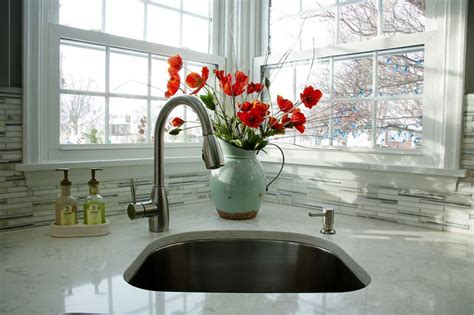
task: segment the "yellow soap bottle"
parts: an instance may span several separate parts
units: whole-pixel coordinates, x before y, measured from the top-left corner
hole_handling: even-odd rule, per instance
[[[56,169],[56,171],[64,171],[64,179],[60,182],[61,188],[61,195],[57,199],[55,203],[55,212],[56,216],[55,225],[72,225],[78,223],[77,216],[77,202],[75,198],[71,194],[71,181],[68,180],[68,168],[63,168],[59,169]]]
[[[99,168],[91,168],[91,178],[88,182],[89,186],[89,194],[86,198],[84,205],[84,224],[88,225],[99,224],[105,224],[105,203],[103,197],[99,193],[99,183],[95,177],[95,172],[103,170]]]

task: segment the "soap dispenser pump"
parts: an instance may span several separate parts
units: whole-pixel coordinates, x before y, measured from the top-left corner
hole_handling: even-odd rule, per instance
[[[77,216],[77,201],[71,194],[71,182],[68,178],[68,174],[69,170],[68,168],[61,168],[55,170],[64,172],[64,179],[60,182],[61,188],[61,195],[57,199],[55,203],[55,212],[56,216],[55,225],[72,225],[78,223]]]
[[[86,198],[84,205],[84,225],[105,224],[105,203],[103,197],[99,193],[99,188],[98,190],[99,183],[95,177],[96,171],[103,171],[99,168],[91,168],[91,178],[88,182],[89,188],[89,194]]]

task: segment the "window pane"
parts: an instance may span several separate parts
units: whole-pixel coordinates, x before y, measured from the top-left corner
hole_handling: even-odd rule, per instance
[[[187,48],[195,50],[206,53],[210,52],[209,51],[209,45],[210,25],[209,21],[205,19],[194,17],[189,15],[183,14],[183,29],[182,33],[183,37],[183,42],[182,44],[183,48]]]
[[[197,14],[207,17],[211,17],[212,15],[209,10],[212,10],[212,0],[183,0],[183,10]]]
[[[299,40],[298,39],[300,35],[302,26],[302,22],[299,16],[294,16],[276,20],[272,20],[270,23],[270,38],[271,52],[284,52],[290,49],[296,50],[300,50]]]
[[[301,0],[302,6],[302,11],[313,10],[323,7],[324,7],[336,4],[336,0]]]
[[[178,9],[180,8],[180,4],[181,5],[179,0],[150,0],[150,2],[159,4],[171,7]]]
[[[347,43],[369,39],[377,36],[377,28],[378,14],[375,0],[368,0],[361,3],[350,5],[345,5],[340,7],[339,30],[338,39],[339,37],[339,43]]]
[[[274,19],[279,17],[291,15],[296,14],[300,12],[300,6],[299,1],[277,0],[272,0],[271,2],[270,13],[272,18]]]
[[[328,10],[306,12],[303,13],[305,18],[301,38],[301,49],[310,49],[314,47],[321,47],[334,44],[335,42],[335,21],[336,9]]]
[[[376,142],[377,146],[382,147],[402,149],[414,149],[421,148],[422,144],[422,102],[419,100],[403,100],[399,101],[384,101],[379,103],[377,115],[377,129]]]
[[[152,101],[151,104],[151,143],[154,143],[154,130],[156,121],[160,111],[163,107],[167,101]],[[185,140],[184,136],[184,132],[182,132],[177,135],[170,135],[168,132],[174,128],[167,123],[166,128],[164,135],[165,143],[183,143]],[[184,115],[184,106],[179,106],[171,112],[169,116],[169,121],[175,117],[179,117],[183,119]]]
[[[411,33],[423,32],[425,29],[425,22],[426,0],[384,0],[383,11],[383,33],[386,35],[393,36]]]
[[[299,98],[299,94],[303,91],[306,86],[311,85],[316,89],[320,89],[323,93],[323,98],[327,98],[330,97],[330,75],[329,60],[320,60],[322,61],[315,60],[311,70],[311,60],[297,66],[296,69],[296,90],[297,94],[296,97]]]
[[[59,3],[60,10],[59,15],[59,23],[63,25],[90,30],[102,30],[102,0],[60,0]]]
[[[269,67],[266,71],[266,75],[269,79],[271,83],[269,89],[270,94],[272,103],[277,101],[277,95],[280,95],[287,99],[294,100],[295,98],[295,66],[291,64],[286,64],[282,68],[276,67]]]
[[[170,10],[151,5],[148,5],[148,15],[147,22],[148,20],[147,33],[147,40],[150,41],[166,45],[174,46],[178,47],[180,44],[180,36],[181,32],[180,21],[180,14],[174,10]]]
[[[370,103],[341,103],[333,105],[333,122],[334,126],[333,133],[333,145],[336,146],[359,147],[370,147],[371,145],[372,122],[371,107]]]
[[[309,146],[316,145],[330,145],[330,128],[331,106],[329,103],[325,103],[321,102],[316,106],[311,109],[311,110],[303,106],[299,107],[305,115],[307,119],[307,123],[305,125],[305,131],[302,136],[298,131],[295,131],[296,137],[296,143],[299,145]]]
[[[115,49],[111,49],[110,56],[110,92],[113,93],[132,94],[137,95],[147,95],[148,73],[148,65],[147,54],[130,51]]]
[[[164,97],[167,87],[167,83],[169,79],[167,57],[153,56],[152,61],[151,86],[151,95],[153,96]]]
[[[335,96],[341,98],[355,98],[372,96],[373,90],[373,75],[372,58],[360,58],[358,59],[336,60],[334,62],[334,86]]]
[[[378,90],[380,96],[409,95],[418,95],[423,94],[424,82],[424,52],[416,52],[412,53],[407,53],[392,55],[379,56],[378,61]]]
[[[110,98],[109,105],[109,133],[110,143],[146,143],[146,128],[148,128],[147,117],[147,101],[145,100],[126,98]]]
[[[86,95],[78,95],[60,94],[60,144],[91,144],[104,143],[104,119],[105,99],[102,97],[97,97]]]
[[[60,82],[60,88],[87,91],[105,91],[105,48],[102,46],[86,44],[70,41],[62,40],[60,47],[60,73],[61,77]]]
[[[167,124],[164,138],[166,143],[190,143],[202,142],[202,130],[199,122],[197,116],[192,109],[186,106],[178,106],[171,112],[169,116],[169,121],[175,117],[179,117],[187,122],[180,128],[184,130],[177,135],[170,135],[169,131],[175,128]],[[154,134],[154,125],[159,114],[159,112],[165,104],[165,101],[152,101],[151,105],[152,127],[152,138]]]
[[[144,5],[143,1],[137,0],[114,0],[106,2],[106,32],[117,35],[137,39],[143,39],[144,29]],[[86,16],[82,17],[86,19]]]

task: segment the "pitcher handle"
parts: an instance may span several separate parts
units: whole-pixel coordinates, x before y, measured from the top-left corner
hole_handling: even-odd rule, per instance
[[[269,143],[267,144],[272,145],[279,149],[280,152],[282,156],[282,162],[281,167],[278,173],[266,186],[266,190],[267,192],[269,188],[272,183],[278,179],[278,178],[281,174],[283,170],[285,163],[285,157],[284,152],[281,148],[281,147],[273,143]]]

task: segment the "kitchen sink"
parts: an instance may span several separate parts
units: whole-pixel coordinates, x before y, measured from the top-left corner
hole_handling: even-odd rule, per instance
[[[213,231],[208,233],[202,232],[186,233],[171,236],[169,240],[159,240],[155,243],[150,244],[124,274],[125,280],[135,287],[153,291],[258,293],[312,293],[353,291],[366,287],[370,282],[370,276],[335,244],[322,239],[305,235],[278,232],[244,231]]]

